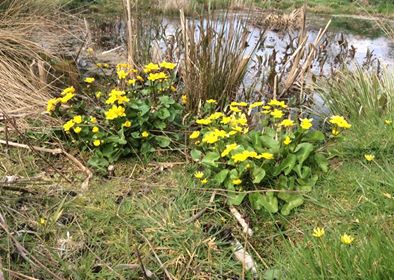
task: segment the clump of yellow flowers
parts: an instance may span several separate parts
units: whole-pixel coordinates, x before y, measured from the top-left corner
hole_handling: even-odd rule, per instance
[[[139,69],[126,63],[121,63],[113,67],[107,64],[97,63],[99,70],[94,77],[84,77],[78,90],[72,86],[66,88],[55,98],[48,100],[46,113],[63,120],[63,134],[65,138],[82,150],[88,150],[92,152],[92,156],[89,161],[90,165],[104,171],[106,166],[121,157],[136,152],[143,156],[153,152],[158,148],[166,148],[173,143],[171,137],[177,137],[178,132],[166,133],[173,128],[181,126],[181,116],[183,109],[182,103],[187,104],[187,97],[177,96],[175,69],[177,65],[171,62],[164,61],[159,63],[149,63]]]
[[[264,210],[274,213],[281,211],[282,215],[287,215],[295,208],[303,204],[303,193],[309,192],[317,181],[319,171],[327,171],[329,163],[322,152],[325,137],[323,132],[313,128],[315,124],[313,118],[293,116],[286,101],[274,99],[265,102],[261,101],[249,103],[243,101],[230,103],[225,110],[216,111],[217,100],[209,99],[203,107],[204,111],[201,117],[195,119],[196,129],[189,134],[189,139],[194,148],[191,152],[191,156],[200,166],[200,171],[195,174],[195,178],[205,187],[223,188],[228,190],[228,203],[238,205],[247,200],[254,210]],[[333,116],[330,120],[333,129],[340,130],[347,129],[352,126],[342,116]],[[324,230],[316,229],[315,235],[320,236],[324,235]]]

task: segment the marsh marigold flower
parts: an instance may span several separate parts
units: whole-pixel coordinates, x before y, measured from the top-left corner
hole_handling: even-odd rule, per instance
[[[294,125],[294,121],[293,121],[289,119],[284,119],[279,125],[279,126],[288,127],[292,127]]]
[[[230,144],[226,145],[226,147],[221,154],[221,157],[224,157],[228,155],[229,153],[237,148],[238,148],[239,145],[235,143]]]
[[[240,185],[242,182],[242,180],[238,178],[233,180],[232,179],[232,183],[235,185]]]
[[[386,120],[388,119],[384,120],[385,125],[391,125],[392,124],[392,120]]]
[[[94,133],[98,133],[99,131],[99,127],[95,126],[92,128],[92,132]]]
[[[218,102],[214,99],[209,99],[205,101],[208,103],[211,104],[215,104]]]
[[[149,136],[149,132],[145,131],[143,131],[141,135],[143,138],[147,138]]]
[[[312,236],[317,237],[315,238],[320,238],[324,236],[325,235],[325,231],[324,228],[321,228],[317,227],[313,229]]]
[[[303,118],[305,119],[301,119],[300,127],[305,130],[309,130],[312,126],[312,123],[313,119],[311,119]]]
[[[59,100],[57,99],[49,99],[47,105],[47,112],[49,113],[55,110],[56,106],[59,102]]]
[[[292,141],[290,137],[288,136],[286,136],[283,142],[285,145],[289,145]]]
[[[336,125],[340,128],[348,129],[352,126],[341,116],[335,115],[333,117],[332,115],[329,121],[329,122]]]
[[[354,241],[354,237],[351,236],[345,233],[346,234],[343,234],[340,238],[341,242],[346,245],[349,245]]]
[[[199,137],[200,133],[200,131],[195,131],[188,137],[191,139],[195,139]]]
[[[282,118],[284,114],[281,110],[275,109],[273,109],[275,110],[270,113],[272,117],[276,118],[277,119],[278,119]]]
[[[201,184],[203,184],[203,185],[208,183],[208,179],[206,178],[202,180],[201,179]]]
[[[373,161],[375,158],[375,156],[371,154],[365,154],[364,157],[367,161]]]
[[[93,83],[95,80],[96,79],[92,77],[88,77],[84,79],[85,82],[89,84]]]
[[[182,104],[186,105],[188,103],[188,99],[187,95],[183,95],[182,94],[181,99]]]
[[[176,66],[176,64],[174,63],[172,63],[164,61],[162,62],[158,65],[162,68],[168,69],[169,70],[173,70]]]
[[[61,93],[62,96],[64,96],[68,94],[73,94],[75,93],[75,89],[72,85],[71,87],[68,87],[64,89],[63,90]]]
[[[126,116],[125,112],[125,108],[121,106],[119,106],[113,105],[106,113],[105,111],[105,116],[107,120],[112,120],[117,118]]]
[[[96,140],[93,141],[93,145],[96,147],[100,146],[101,144],[101,140],[96,139]]]
[[[79,134],[82,130],[82,128],[78,126],[79,127],[76,127],[73,129],[76,134]]]
[[[126,79],[129,73],[122,69],[123,70],[118,70],[117,73],[119,80]]]
[[[72,119],[68,121],[63,125],[63,129],[67,132],[75,125],[74,121]]]
[[[197,122],[195,123],[203,125],[207,125],[211,124],[212,121],[209,119],[199,119],[195,121]]]
[[[250,109],[252,109],[256,107],[262,106],[264,103],[260,101],[261,102],[255,102],[250,105]]]
[[[82,123],[83,119],[82,120],[82,116],[78,115],[73,117],[73,121],[77,124],[78,124]]]
[[[127,128],[131,127],[131,123],[132,125],[131,121],[128,120],[126,121],[121,125]]]

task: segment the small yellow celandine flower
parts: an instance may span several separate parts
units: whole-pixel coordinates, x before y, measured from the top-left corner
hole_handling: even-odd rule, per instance
[[[249,108],[252,109],[256,107],[262,106],[264,103],[260,101],[261,102],[255,102],[251,104]]]
[[[182,104],[186,105],[188,103],[188,99],[187,95],[183,95],[182,94],[181,99]]]
[[[41,217],[39,220],[39,224],[41,225],[45,225],[47,222],[47,220],[46,219]]]
[[[82,116],[78,115],[73,117],[73,121],[77,124],[78,124],[82,123],[83,119],[82,120]]]
[[[94,133],[98,133],[99,132],[99,128],[96,126],[95,125],[92,129],[93,134]]]
[[[131,127],[131,123],[132,125],[131,121],[128,120],[126,121],[121,125],[127,128]]]
[[[277,119],[278,119],[282,118],[284,114],[281,110],[275,109],[273,109],[275,110],[270,113],[272,117],[276,118]]]
[[[350,245],[354,240],[354,237],[351,236],[346,234],[347,233],[343,234],[340,238],[341,242],[346,245]]]
[[[312,126],[312,123],[313,119],[311,119],[303,118],[305,119],[301,119],[300,127],[305,130],[309,130]]]
[[[199,119],[195,121],[197,122],[195,123],[203,125],[207,125],[211,124],[212,121],[209,119]]]
[[[233,180],[232,179],[232,183],[235,185],[240,185],[242,182],[242,180],[238,178]]]
[[[201,179],[201,184],[203,184],[203,185],[208,183],[208,179],[206,178],[202,180]]]
[[[102,92],[100,91],[99,91],[95,93],[96,98],[98,99],[102,96]]]
[[[279,126],[288,127],[292,127],[294,125],[294,121],[293,121],[289,119],[284,119],[279,125]]]
[[[141,135],[143,138],[147,138],[149,136],[149,132],[145,131],[143,131]]]
[[[321,228],[317,227],[313,229],[312,237],[313,236],[317,238],[320,238],[324,236],[325,235],[325,231],[324,228]]]
[[[78,126],[79,127],[76,127],[73,129],[76,134],[79,134],[82,130],[82,128]]]
[[[113,105],[105,114],[107,120],[111,120],[115,119],[119,117],[124,117],[126,116],[125,109],[124,107],[120,106]]]
[[[93,123],[97,123],[97,121],[96,117],[91,116],[90,118],[90,122]]]
[[[202,179],[204,177],[204,173],[200,171],[198,171],[194,173],[194,177],[198,179]]]
[[[188,137],[191,139],[195,139],[199,137],[200,133],[200,131],[195,131]]]
[[[288,136],[286,136],[283,142],[285,145],[289,145],[292,141],[290,137]]]
[[[215,104],[218,102],[214,99],[209,99],[205,101],[208,103],[211,104]]]
[[[391,125],[393,123],[392,120],[384,120],[385,125]]]
[[[89,84],[93,83],[95,80],[96,79],[92,77],[88,77],[84,79],[84,83],[85,82]]]
[[[367,161],[373,161],[375,158],[375,156],[371,154],[365,154],[364,157]]]
[[[126,79],[129,73],[125,71],[122,69],[123,70],[118,70],[117,73],[119,80]]]
[[[130,79],[127,81],[128,85],[135,85],[136,84],[136,80],[134,79]]]
[[[93,141],[93,145],[96,147],[100,146],[102,143],[102,141],[97,139]]]
[[[72,119],[68,121],[63,125],[63,127],[64,131],[68,132],[75,124],[73,120]]]

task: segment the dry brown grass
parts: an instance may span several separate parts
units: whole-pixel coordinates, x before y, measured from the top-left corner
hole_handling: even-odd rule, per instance
[[[46,10],[39,9],[29,3],[31,1],[18,1],[14,0],[9,6],[4,13],[0,14],[0,109],[6,113],[25,112],[42,112],[45,108],[47,99],[50,98],[50,93],[53,89],[51,82],[54,78],[50,76],[50,66],[46,61],[56,58],[52,51],[48,48],[55,46],[59,46],[62,39],[61,33],[66,34],[65,30],[57,23],[51,19],[54,19],[58,11],[54,10],[50,13]]]

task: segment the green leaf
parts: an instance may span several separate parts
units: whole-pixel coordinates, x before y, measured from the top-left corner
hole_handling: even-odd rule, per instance
[[[228,203],[231,205],[237,206],[241,204],[242,203],[244,199],[247,194],[248,193],[242,192],[228,192]]]
[[[167,124],[163,121],[159,120],[155,120],[153,123],[154,127],[158,129],[163,130],[167,127]]]
[[[194,161],[200,161],[202,153],[202,152],[196,149],[193,149],[191,152],[191,156]]]
[[[161,148],[165,148],[169,146],[171,142],[170,138],[166,136],[155,136],[155,140],[156,140],[158,144]]]
[[[265,170],[262,168],[255,166],[253,170],[253,183],[258,184],[262,181],[266,174]]]
[[[296,147],[295,152],[297,156],[298,162],[301,164],[306,160],[313,151],[314,150],[314,146],[312,144],[308,143],[301,143]]]
[[[268,147],[271,153],[278,153],[280,149],[280,145],[278,141],[274,139],[274,138],[267,135],[262,135],[260,137],[264,146]]]
[[[315,154],[314,158],[316,162],[319,167],[323,172],[327,172],[328,171],[329,163],[325,156],[322,154]]]
[[[301,162],[300,164],[296,165],[294,169],[294,170],[301,179],[304,179],[310,176],[311,174],[311,168],[307,166],[302,166]]]
[[[278,192],[278,197],[282,200],[286,202],[286,204],[282,207],[281,212],[282,215],[286,216],[290,214],[291,210],[303,204],[304,202],[302,195],[291,193],[280,192],[279,194]]]
[[[303,142],[319,142],[324,141],[325,137],[323,133],[321,131],[315,130],[313,131],[311,131],[304,135],[302,139]]]
[[[107,171],[107,167],[109,166],[109,162],[102,156],[98,155],[93,155],[88,161],[88,165],[92,167],[101,173],[105,174]]]
[[[267,210],[268,212],[272,213],[276,213],[278,210],[278,201],[274,193],[275,192],[266,192],[268,193],[264,195],[260,193],[250,193],[248,196],[251,205],[253,209],[258,210],[262,209],[263,208]]]
[[[163,120],[165,120],[171,116],[170,111],[168,109],[164,108],[160,109],[157,113],[157,117]]]
[[[151,153],[155,151],[155,148],[147,142],[144,142],[141,146],[141,153],[146,156],[147,155],[150,153]]]
[[[216,184],[221,185],[226,179],[229,173],[229,170],[228,169],[224,169],[222,170],[213,177],[213,181],[214,180]]]
[[[218,160],[220,158],[220,154],[216,152],[208,152],[205,157],[202,159],[202,163],[206,165],[214,167],[218,167],[218,163],[215,161]]]
[[[289,154],[275,169],[274,172],[274,176],[276,176],[280,174],[281,172],[286,171],[284,172],[286,176],[292,171],[295,165],[297,160],[297,156],[293,154]]]
[[[159,102],[164,106],[168,108],[171,105],[175,103],[175,100],[172,98],[168,96],[164,95],[165,96],[160,96],[159,98]]]

